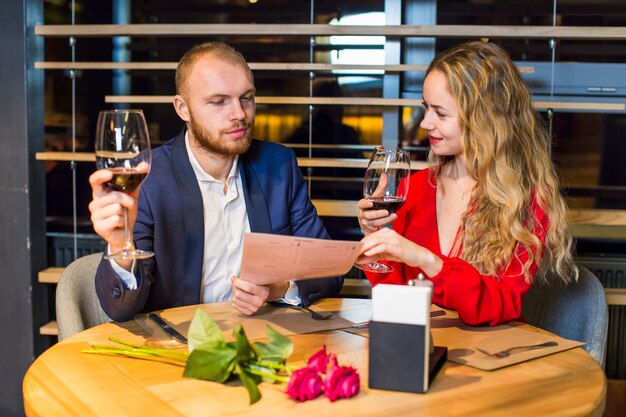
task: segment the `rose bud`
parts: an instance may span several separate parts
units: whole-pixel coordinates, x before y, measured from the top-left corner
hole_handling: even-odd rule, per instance
[[[324,394],[333,402],[340,398],[350,398],[358,394],[360,387],[360,378],[356,370],[352,367],[340,366],[331,366],[331,367],[326,375],[324,383]]]
[[[308,359],[307,364],[308,367],[313,369],[325,375],[329,361],[329,356],[326,351],[326,346],[324,345],[321,349],[316,352]]]
[[[286,391],[289,396],[302,402],[305,401],[317,398],[322,392],[323,382],[316,370],[308,367],[304,367],[293,372],[290,376]]]

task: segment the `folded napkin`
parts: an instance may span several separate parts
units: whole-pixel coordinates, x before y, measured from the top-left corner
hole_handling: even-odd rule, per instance
[[[280,333],[287,336],[298,334],[335,330],[350,327],[353,323],[339,316],[337,311],[331,318],[324,320],[314,320],[308,311],[281,307],[265,306],[252,316],[241,315],[235,309],[224,311],[214,311],[210,303],[197,307],[203,309],[218,325],[223,332],[227,340],[232,340],[232,330],[237,322],[242,325],[247,336],[251,340],[267,338],[267,325],[271,326]],[[156,323],[148,319],[147,314],[138,314],[132,319],[138,324],[149,334],[147,344],[161,347],[174,348],[185,346],[167,335]],[[176,309],[158,312],[169,325],[183,335],[187,337],[189,328],[195,309]],[[312,309],[321,312],[330,312],[313,306]]]
[[[468,365],[481,370],[493,370],[584,345],[584,343],[565,339],[555,335],[539,331],[516,322],[493,327],[483,326],[471,326],[464,324],[457,318],[439,318],[431,320],[431,329],[434,345],[448,347],[448,360],[459,364]],[[552,341],[556,342],[557,346],[543,347],[538,349],[519,351],[515,351],[505,358],[493,358],[477,350],[479,348],[489,353],[496,353],[512,347],[540,344]]]

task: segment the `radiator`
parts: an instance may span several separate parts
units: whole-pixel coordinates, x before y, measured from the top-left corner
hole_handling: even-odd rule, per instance
[[[71,233],[63,233],[47,232],[48,248],[48,266],[53,267],[65,267],[75,259],[74,252],[74,235]],[[76,246],[77,258],[98,252],[103,252],[106,246],[106,242],[96,234],[76,234]]]
[[[626,306],[622,305],[609,305],[609,322],[605,371],[608,378],[613,379],[626,379]],[[576,259],[577,264],[584,266],[594,273],[606,288],[626,288],[626,257],[619,257],[613,256],[609,257],[595,256],[578,256]]]

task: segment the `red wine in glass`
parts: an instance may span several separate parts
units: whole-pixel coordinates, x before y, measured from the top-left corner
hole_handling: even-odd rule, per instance
[[[387,210],[390,214],[395,212],[403,205],[405,201],[405,197],[399,196],[383,196],[379,197],[370,197],[366,199],[374,204],[373,205],[372,210]]]
[[[410,160],[409,153],[401,149],[386,149],[382,147],[377,147],[370,159],[365,175],[363,189],[363,194],[365,198],[373,203],[372,210],[386,210],[391,214],[400,208],[408,195],[410,174]],[[386,273],[393,271],[391,266],[378,262],[363,264],[355,264],[356,267],[367,272]]]

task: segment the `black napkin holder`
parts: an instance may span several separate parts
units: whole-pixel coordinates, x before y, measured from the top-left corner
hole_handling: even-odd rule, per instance
[[[425,393],[428,389],[429,385],[447,359],[447,348],[435,346],[431,353],[431,346],[429,329],[427,326],[410,324],[371,321],[369,325],[369,388],[420,393]]]

